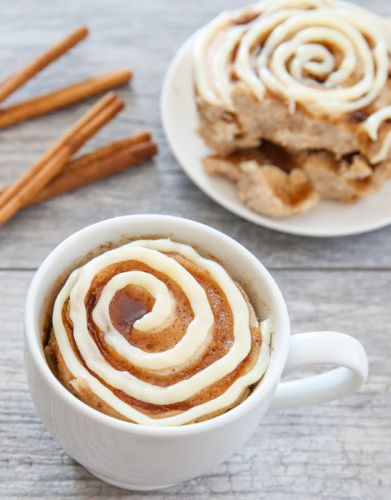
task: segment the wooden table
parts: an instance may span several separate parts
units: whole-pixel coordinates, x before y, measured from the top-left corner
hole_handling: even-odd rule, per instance
[[[223,499],[385,499],[391,496],[391,227],[360,236],[323,240],[289,236],[270,231],[239,219],[212,202],[185,177],[168,148],[159,119],[159,93],[165,70],[177,47],[198,27],[224,8],[239,6],[243,2],[230,0],[162,0],[84,0],[50,1],[12,0],[1,5],[1,79],[78,24],[86,22],[92,30],[89,39],[14,96],[18,100],[106,70],[129,65],[134,69],[135,77],[131,87],[119,91],[127,104],[126,110],[91,144],[102,144],[143,128],[151,129],[160,147],[160,154],[154,162],[25,211],[0,230],[0,440],[0,495],[4,498],[84,498]],[[246,446],[228,461],[204,476],[161,492],[131,494],[100,482],[67,456],[45,430],[35,412],[27,388],[23,365],[22,326],[26,290],[36,268],[52,248],[70,234],[88,224],[113,216],[143,212],[177,214],[210,224],[242,242],[269,267],[283,291],[289,306],[294,331],[333,329],[350,332],[366,346],[370,361],[370,375],[367,384],[354,396],[319,407],[301,409],[269,415]],[[2,131],[0,145],[0,183],[6,184],[33,162],[91,103],[84,104]],[[385,0],[362,2],[391,17],[391,3]]]

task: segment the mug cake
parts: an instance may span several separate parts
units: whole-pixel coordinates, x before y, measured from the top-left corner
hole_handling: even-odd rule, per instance
[[[317,205],[320,199],[354,202],[376,191],[391,175],[391,89],[390,70],[391,22],[350,3],[335,0],[265,0],[240,10],[224,12],[202,29],[196,37],[193,48],[193,62],[195,95],[200,124],[199,133],[214,153],[203,161],[208,173],[225,177],[236,184],[238,196],[244,204],[254,211],[272,217],[282,217],[305,212]]]
[[[272,332],[270,320],[259,321],[249,298],[243,288],[233,280],[223,266],[211,258],[202,255],[189,245],[167,239],[139,239],[105,251],[71,272],[55,299],[45,351],[49,366],[64,386],[84,403],[110,416],[144,425],[172,426],[201,421],[219,415],[237,405],[247,397],[255,384],[260,382],[268,367]]]

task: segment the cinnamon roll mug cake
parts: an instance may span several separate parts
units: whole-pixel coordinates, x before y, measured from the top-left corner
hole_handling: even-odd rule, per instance
[[[235,183],[240,200],[251,210],[270,217],[281,217],[305,212],[317,205],[320,199],[354,202],[376,191],[391,175],[391,81],[390,76],[391,22],[353,4],[336,0],[265,0],[246,8],[221,14],[202,29],[196,38],[193,49],[194,86],[200,123],[199,133],[215,154],[203,159],[207,173],[224,177]]]
[[[271,328],[269,319],[259,323],[246,293],[216,261],[202,256],[190,246],[168,239],[139,239],[102,253],[72,272],[59,292],[54,304],[49,341],[45,349],[48,362],[65,387],[90,406],[111,416],[146,425],[178,425],[194,422],[215,416],[238,404],[248,396],[251,387],[261,380],[267,368],[270,354]]]
[[[250,437],[271,405],[275,409],[292,408],[300,405],[317,404],[350,394],[359,388],[367,377],[367,360],[363,346],[353,338],[339,332],[320,332],[290,336],[289,318],[284,300],[274,280],[258,259],[236,241],[208,226],[178,217],[151,215],[133,215],[104,221],[79,231],[56,247],[39,268],[28,291],[25,318],[25,361],[28,382],[34,403],[45,425],[72,457],[106,482],[129,489],[155,489],[200,475],[226,459]],[[329,373],[281,383],[281,376],[297,368],[305,368],[316,363],[340,366]]]

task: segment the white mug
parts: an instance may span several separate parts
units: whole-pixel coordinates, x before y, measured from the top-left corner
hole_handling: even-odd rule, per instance
[[[162,215],[131,215],[104,221],[85,228],[69,237],[53,250],[39,268],[28,291],[25,316],[25,362],[30,389],[35,406],[48,430],[71,456],[96,476],[109,483],[124,488],[138,490],[159,489],[200,475],[230,457],[253,433],[268,409],[286,409],[302,405],[317,404],[351,394],[361,386],[367,377],[368,365],[365,350],[359,342],[346,334],[335,332],[319,332],[291,335],[289,317],[284,299],[275,281],[258,259],[236,241],[211,227],[186,219]],[[173,427],[153,427],[126,422],[103,414],[85,404],[69,392],[57,379],[48,367],[43,350],[43,323],[47,315],[47,301],[58,279],[72,270],[83,257],[108,242],[115,242],[128,238],[138,238],[152,235],[168,237],[194,246],[205,253],[215,256],[235,279],[245,287],[259,316],[270,316],[274,325],[273,345],[269,368],[262,380],[245,400],[236,407],[221,415],[202,422]],[[339,366],[329,372],[288,382],[280,382],[281,376],[299,368],[325,363]]]

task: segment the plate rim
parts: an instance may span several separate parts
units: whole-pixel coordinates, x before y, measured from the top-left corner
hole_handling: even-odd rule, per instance
[[[209,185],[205,185],[181,159],[181,155],[178,150],[177,145],[169,116],[169,98],[171,86],[171,82],[178,66],[189,51],[200,28],[184,41],[176,51],[167,68],[164,76],[159,99],[160,115],[164,133],[171,151],[180,167],[186,175],[199,189],[216,203],[237,216],[253,223],[281,233],[291,234],[301,236],[319,238],[328,238],[349,236],[366,233],[386,227],[391,224],[391,212],[388,217],[376,223],[368,223],[360,227],[352,227],[351,229],[346,227],[334,230],[325,230],[321,228],[317,231],[312,229],[307,231],[305,227],[288,226],[284,224],[283,219],[274,219],[265,217],[260,214],[249,212],[242,213],[240,208],[233,207],[228,200]]]

